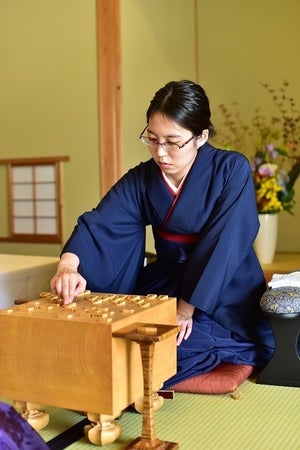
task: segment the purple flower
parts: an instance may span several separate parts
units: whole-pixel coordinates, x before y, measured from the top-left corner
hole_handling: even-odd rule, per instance
[[[262,162],[263,161],[262,158],[258,157],[255,157],[253,161],[256,166],[259,166]]]
[[[268,163],[264,164],[262,164],[258,169],[259,176],[260,175],[266,177],[273,176],[275,173],[277,169],[277,165]]]
[[[268,154],[274,159],[276,159],[278,155],[278,153],[275,149],[274,144],[267,144],[265,147]]]

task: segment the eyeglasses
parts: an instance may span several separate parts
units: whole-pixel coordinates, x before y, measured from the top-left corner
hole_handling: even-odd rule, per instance
[[[146,136],[143,135],[148,126],[148,123],[146,126],[139,136],[140,141],[144,144],[149,148],[152,149],[158,146],[158,145],[163,147],[167,152],[177,152],[184,147],[190,142],[191,142],[194,137],[194,135],[187,141],[183,144],[181,145],[168,141],[163,142],[161,143],[155,138],[150,138]]]

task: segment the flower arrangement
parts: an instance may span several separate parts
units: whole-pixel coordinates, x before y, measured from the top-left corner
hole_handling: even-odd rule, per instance
[[[268,83],[261,83],[262,87],[271,95],[277,114],[268,118],[262,115],[260,108],[256,109],[254,115],[250,121],[250,125],[245,125],[241,119],[236,103],[232,104],[233,110],[229,110],[224,104],[219,105],[223,118],[223,128],[227,133],[221,132],[220,137],[223,148],[235,148],[239,150],[244,149],[250,161],[255,187],[258,213],[277,213],[281,211],[292,213],[293,207],[295,203],[294,198],[295,193],[294,189],[295,183],[300,174],[300,114],[295,105],[294,98],[287,95],[288,82],[284,81],[280,89],[273,89]],[[254,154],[249,156],[249,148],[255,149]]]

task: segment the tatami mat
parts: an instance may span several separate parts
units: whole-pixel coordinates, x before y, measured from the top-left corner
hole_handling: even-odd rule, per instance
[[[224,395],[207,395],[175,393],[175,398],[171,400],[165,400],[162,408],[154,413],[156,434],[159,439],[178,443],[180,450],[300,450],[300,388],[260,385],[248,380],[241,385],[239,391],[241,398],[235,400],[230,394]],[[84,420],[84,416],[72,411],[50,407],[44,407],[50,413],[50,421],[47,427],[39,432],[46,443],[67,429]],[[106,450],[121,450],[133,440],[141,435],[142,425],[142,415],[128,408],[117,422],[122,426],[122,434],[115,443],[102,447]],[[84,436],[81,439],[65,448],[69,450],[95,450],[96,446],[88,442]]]
[[[165,400],[162,408],[154,414],[156,435],[160,439],[179,443],[179,449],[185,450],[300,450],[300,388],[259,385],[248,379],[240,388],[241,398],[235,401],[230,394],[223,395],[176,394],[173,400]],[[122,434],[115,443],[102,447],[108,450],[121,450],[134,439],[141,435],[142,416],[133,410],[126,410],[118,421],[122,428]],[[46,408],[51,415],[50,422],[46,429],[39,432],[47,442],[65,429],[84,419],[82,415],[70,411],[53,408]],[[68,450],[95,450],[96,447],[83,438],[68,447]]]

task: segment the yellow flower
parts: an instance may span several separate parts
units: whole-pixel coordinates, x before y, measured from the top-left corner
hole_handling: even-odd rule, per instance
[[[256,188],[256,199],[258,207],[258,211],[262,213],[270,213],[279,212],[283,210],[282,202],[278,198],[278,193],[282,191],[281,186],[277,182],[275,176],[272,176],[268,178],[261,178]]]

